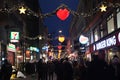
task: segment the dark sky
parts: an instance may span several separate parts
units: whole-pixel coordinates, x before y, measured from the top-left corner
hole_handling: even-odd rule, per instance
[[[62,30],[62,34],[66,37],[69,37],[69,33],[68,32],[70,23],[73,15],[71,13],[70,15],[67,19],[63,21],[59,19],[56,15],[55,13],[55,15],[46,17],[44,20],[44,25],[48,27],[48,33],[52,34],[53,39],[54,38],[58,36],[59,34],[59,32],[57,31]],[[42,11],[42,14],[51,13],[57,9],[61,4],[63,4],[67,5],[69,9],[76,11],[78,4],[78,0],[39,0],[40,7]]]

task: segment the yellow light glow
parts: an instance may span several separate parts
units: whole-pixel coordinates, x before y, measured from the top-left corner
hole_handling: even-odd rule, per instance
[[[108,7],[102,4],[101,8],[100,6],[101,12],[107,11],[106,10],[107,8]]]
[[[20,13],[21,15],[22,13],[25,14],[26,8],[22,7],[19,9]]]
[[[58,50],[59,53],[63,52],[61,51],[63,50]]]
[[[58,38],[59,42],[64,42],[65,38],[64,36],[59,36]]]
[[[58,53],[58,59],[60,59],[61,55],[61,53]]]

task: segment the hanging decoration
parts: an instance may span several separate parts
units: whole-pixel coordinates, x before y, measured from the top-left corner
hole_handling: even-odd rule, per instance
[[[106,12],[107,6],[106,7],[103,3],[100,8],[101,10],[101,12]]]
[[[21,14],[25,14],[26,8],[24,8],[23,6],[19,9],[20,13]]]
[[[63,21],[67,19],[70,13],[68,9],[66,8],[62,8],[64,9],[60,8],[56,13],[57,17],[61,20],[63,20]]]
[[[92,12],[86,13],[85,12],[79,13],[68,8],[67,5],[63,4],[62,4],[55,10],[49,13],[42,14],[40,13],[36,13],[33,11],[23,3],[18,4],[14,5],[13,6],[8,8],[4,7],[5,8],[0,8],[0,12],[14,13],[15,11],[19,10],[20,12],[20,14],[32,15],[36,17],[45,18],[53,15],[56,14],[58,18],[62,20],[66,20],[71,13],[73,16],[81,17],[79,16],[87,17],[92,16],[92,15],[100,10],[102,11],[100,12],[105,12],[108,7],[112,7],[115,8],[120,7],[120,3],[116,3],[106,2],[100,2],[102,3],[98,4],[98,6],[97,6],[90,11]]]
[[[63,41],[64,43],[65,37],[63,36],[59,36],[58,39],[58,41],[62,43]]]
[[[0,13],[5,13],[3,12],[8,13],[13,13],[17,11],[18,9],[20,12],[20,14],[32,15],[36,17],[45,18],[56,14],[58,18],[62,20],[62,21],[66,20],[69,16],[71,14],[74,16],[80,17],[78,16],[88,17],[93,15],[93,13],[95,13],[99,10],[101,10],[101,12],[105,12],[107,8],[108,8],[108,9],[112,7],[115,8],[119,8],[120,7],[120,3],[114,3],[108,2],[110,3],[105,2],[101,2],[98,6],[94,7],[96,8],[90,11],[92,12],[88,13],[83,13],[85,12],[79,13],[77,12],[70,9],[70,7],[69,9],[67,5],[63,4],[62,4],[55,10],[49,13],[42,14],[40,13],[36,13],[33,11],[23,3],[18,4],[14,5],[13,6],[8,8],[4,7],[5,8],[0,8]],[[45,39],[47,38],[39,35],[38,35],[35,37],[29,37],[24,35],[21,37],[31,40],[41,39],[39,40],[43,39]],[[61,42],[64,42],[65,38],[66,37],[62,37],[60,36],[59,38],[55,38],[57,39]]]
[[[62,48],[62,45],[59,45],[57,46],[59,50]]]

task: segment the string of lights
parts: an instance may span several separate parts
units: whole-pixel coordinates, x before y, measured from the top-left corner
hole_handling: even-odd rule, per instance
[[[102,12],[102,8],[106,8],[105,9],[109,7],[120,7],[120,3],[113,3],[115,4],[108,2],[110,3],[104,2],[101,3],[89,13],[79,13],[70,9],[69,7],[68,9],[68,6],[64,4],[62,4],[55,10],[49,13],[42,14],[40,13],[36,13],[33,11],[28,7],[24,4],[23,3],[15,5],[12,6],[14,7],[8,8],[4,7],[6,8],[1,8],[0,11],[1,12],[13,13],[14,12],[17,10],[21,11],[20,12],[21,15],[22,13],[25,14],[26,13],[28,15],[32,15],[37,17],[44,18],[54,15],[58,9],[59,10],[61,8],[67,8],[70,12],[72,15],[77,16],[89,17],[90,16],[94,13],[95,13],[101,9],[101,13]],[[23,12],[20,10],[25,10]],[[104,9],[103,11],[105,11]]]
[[[59,38],[57,37],[53,38],[49,38],[41,35],[39,35],[35,37],[31,37],[23,35],[21,36],[24,38],[30,40],[34,40],[39,39],[40,40],[44,39],[49,40],[55,40]]]
[[[14,7],[8,8],[5,7],[0,9],[0,12],[5,13],[3,12],[8,13],[14,13],[14,12],[19,10],[20,14],[32,15],[37,17],[44,18],[54,15],[55,15],[58,10],[61,9],[65,8],[66,9],[74,16],[78,16],[79,17],[80,16],[87,17],[91,16],[98,11],[101,10],[101,12],[106,12],[106,10],[108,7],[112,7],[115,8],[120,7],[120,3],[112,3],[108,2],[110,3],[105,2],[101,2],[99,5],[90,12],[88,13],[79,13],[70,9],[69,7],[68,9],[68,6],[64,4],[62,4],[55,10],[49,13],[42,14],[40,13],[36,13],[33,11],[28,7],[24,4],[23,3],[15,5],[12,6]],[[35,37],[30,37],[23,35],[23,37],[30,40],[43,39],[47,39],[52,40],[48,38],[47,38],[44,36],[38,35]],[[55,38],[53,39],[55,39],[59,38],[57,37]]]

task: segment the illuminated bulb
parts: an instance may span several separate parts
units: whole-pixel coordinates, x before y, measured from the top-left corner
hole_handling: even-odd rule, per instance
[[[59,30],[59,33],[62,33],[62,30]]]
[[[42,36],[41,37],[40,35],[39,40],[42,40]]]

